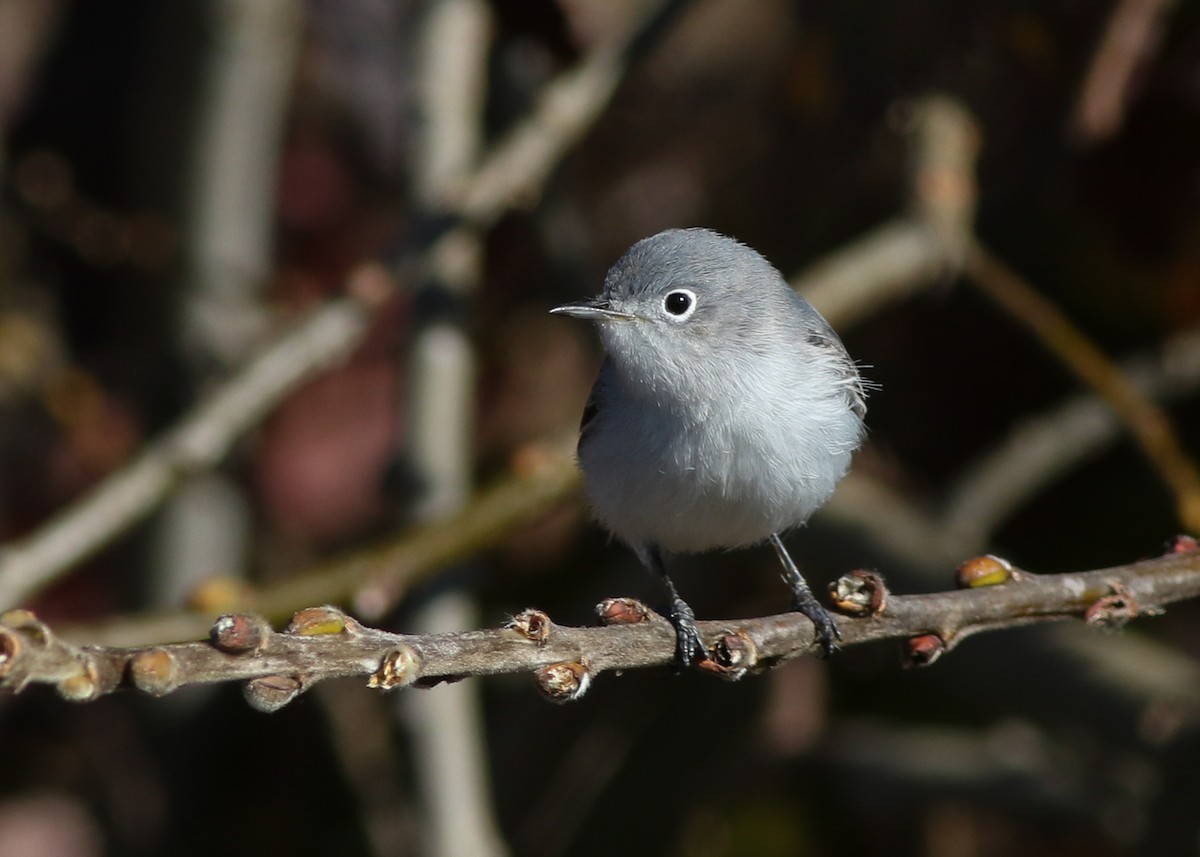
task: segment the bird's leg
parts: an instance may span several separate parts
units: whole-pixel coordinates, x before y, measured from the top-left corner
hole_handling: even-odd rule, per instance
[[[820,646],[823,657],[827,657],[836,649],[835,637],[840,639],[841,633],[833,617],[818,601],[777,534],[773,533],[769,538],[784,568],[783,578],[790,588],[792,595],[792,610],[802,613],[814,623],[816,640]]]
[[[676,648],[675,665],[677,669],[684,669],[709,658],[697,627],[693,610],[679,595],[667,572],[660,548],[652,543],[639,549],[638,554],[646,565],[664,582],[670,601],[670,621],[676,632]]]

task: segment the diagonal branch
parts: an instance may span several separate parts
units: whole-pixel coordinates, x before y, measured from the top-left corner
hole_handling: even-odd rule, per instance
[[[364,337],[372,311],[392,289],[380,267],[365,263],[349,279],[351,297],[329,303],[277,342],[128,466],[111,475],[82,499],[68,507],[22,541],[0,546],[0,608],[26,602],[69,568],[112,540],[156,508],[186,474],[214,467],[237,438],[258,423],[290,391],[329,363],[349,353]],[[628,66],[687,4],[681,0],[657,0],[621,40],[595,48],[578,66],[548,84],[534,110],[484,158],[476,173],[468,177],[451,207],[462,222],[420,253],[419,265],[430,271],[474,256],[462,248],[511,207],[534,199],[557,165],[602,114]]]
[[[367,676],[372,687],[423,686],[470,676],[533,672],[543,693],[559,702],[579,698],[598,673],[671,664],[675,644],[670,624],[631,599],[610,599],[599,606],[604,627],[563,627],[538,610],[523,611],[504,628],[425,635],[394,634],[362,626],[336,609],[323,607],[299,611],[284,632],[275,633],[263,619],[247,614],[224,615],[212,628],[209,641],[136,648],[77,646],[63,641],[28,611],[14,610],[0,617],[0,688],[18,691],[30,683],[52,684],[70,701],[89,701],[127,684],[160,696],[184,686],[243,680],[250,703],[265,711],[280,708],[319,681],[334,677]],[[1168,603],[1200,596],[1200,552],[1192,540],[1181,538],[1175,550],[1161,557],[1107,569],[1037,576],[991,556],[972,559],[958,568],[959,591],[905,596],[889,595],[877,574],[855,571],[830,587],[839,608],[854,615],[840,619],[844,646],[885,639],[906,639],[906,658],[911,665],[930,663],[970,634],[1077,616],[1092,624],[1116,626],[1138,616],[1156,615]],[[816,650],[811,624],[797,613],[751,619],[699,622],[713,659],[703,665],[711,672],[732,680]]]
[[[569,444],[565,441],[525,447],[516,455],[512,472],[477,493],[460,513],[408,529],[390,540],[332,559],[284,580],[240,593],[236,603],[222,605],[224,610],[251,610],[279,623],[306,604],[323,603],[352,604],[358,615],[377,616],[419,581],[449,565],[491,548],[511,533],[534,522],[576,494],[581,477],[572,455],[573,441]],[[215,611],[181,610],[111,618],[97,625],[67,627],[62,633],[69,639],[114,646],[137,646],[202,637],[209,630]]]
[[[331,302],[293,328],[197,407],[165,435],[145,449],[133,462],[109,477],[25,539],[5,545],[0,552],[0,608],[27,601],[62,572],[107,543],[155,509],[180,480],[193,472],[209,469],[219,462],[237,439],[263,419],[276,403],[317,371],[343,356],[364,337],[375,310],[389,298],[393,287],[385,271],[368,263],[352,274],[349,282],[350,296]]]
[[[970,114],[948,99],[934,96],[911,104],[910,212],[879,227],[792,279],[792,285],[807,296],[837,328],[936,282],[938,274],[961,272],[1005,311],[1031,331],[1059,361],[1101,396],[1123,422],[1162,480],[1174,494],[1179,519],[1187,530],[1200,533],[1200,473],[1179,439],[1166,413],[1057,308],[973,237],[973,217],[977,191],[973,168],[979,144],[978,130]]]
[[[1174,493],[1180,522],[1191,532],[1200,534],[1200,473],[1186,452],[1167,415],[1148,397],[1081,331],[1057,308],[977,241],[969,250],[965,271],[978,287],[1007,312],[1027,326],[1060,361],[1106,400],[1127,425],[1148,459]]]

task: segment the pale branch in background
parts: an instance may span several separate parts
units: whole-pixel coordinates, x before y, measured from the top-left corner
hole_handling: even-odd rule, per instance
[[[1121,434],[1122,421],[1105,399],[1095,394],[1084,394],[1018,424],[1003,440],[962,473],[942,504],[941,525],[959,544],[958,556],[982,548],[996,528],[1025,502],[1085,460],[1111,445]],[[1200,387],[1200,327],[1171,336],[1155,353],[1121,363],[1119,372],[1147,399],[1166,402],[1193,393]]]
[[[1194,533],[1200,533],[1200,472],[1185,450],[1165,412],[1138,389],[1105,354],[1056,307],[977,241],[970,247],[964,272],[980,290],[1030,330],[1054,356],[1105,400],[1126,424],[1148,460],[1174,494],[1178,516],[1184,527]]]
[[[471,265],[476,256],[469,250],[480,232],[490,227],[509,209],[534,207],[554,169],[600,118],[624,76],[631,55],[649,30],[660,27],[685,4],[679,0],[651,0],[641,12],[641,18],[624,30],[622,37],[594,46],[575,67],[559,75],[544,87],[530,113],[485,153],[476,168],[453,187],[442,203],[461,220],[461,224],[440,237],[419,262],[423,270],[444,274],[454,270],[463,260]],[[468,283],[470,278],[449,277],[450,286]]]
[[[975,164],[980,144],[980,132],[972,116],[959,103],[938,95],[903,102],[896,111],[908,140],[908,213],[879,226],[791,278],[790,284],[813,304],[838,331],[887,306],[955,277],[961,268],[971,239],[978,193],[975,178]]]
[[[369,685],[387,689],[503,673],[533,673],[541,690],[553,700],[578,699],[599,673],[672,664],[676,650],[671,624],[632,599],[611,599],[598,606],[604,627],[559,627],[542,611],[525,610],[503,628],[427,635],[395,634],[365,627],[332,607],[300,610],[284,632],[274,632],[265,620],[250,614],[223,615],[212,627],[209,641],[131,648],[73,645],[62,640],[28,611],[14,610],[0,616],[0,686],[16,692],[31,683],[53,684],[65,698],[84,703],[128,684],[157,696],[188,686],[242,680],[251,704],[266,711],[282,707],[319,681],[339,677],[367,677]],[[840,621],[844,647],[888,638],[904,640],[904,659],[911,665],[929,664],[971,634],[1050,620],[1081,617],[1090,624],[1115,628],[1136,617],[1158,615],[1167,604],[1200,596],[1200,553],[1194,540],[1181,537],[1168,555],[1127,565],[1085,572],[1039,575],[1023,571],[994,556],[977,557],[962,564],[956,577],[960,590],[908,596],[890,594],[878,574],[855,571],[830,585],[834,601],[845,614]],[[731,680],[816,651],[812,623],[794,613],[760,618],[701,622],[699,627],[712,657],[705,670]]]
[[[181,479],[195,472],[208,470],[220,461],[237,439],[263,419],[277,403],[302,382],[347,353],[364,337],[374,312],[392,293],[392,284],[380,267],[366,264],[351,276],[350,296],[332,302],[296,325],[250,363],[234,378],[216,390],[172,429],[147,447],[133,462],[111,475],[27,537],[0,547],[0,606],[11,606],[27,600],[67,569],[101,547],[156,508]]]
[[[25,601],[159,506],[183,476],[213,467],[237,438],[260,421],[288,392],[332,362],[349,354],[365,335],[371,312],[394,290],[379,267],[367,262],[349,277],[349,291],[361,297],[336,300],[287,333],[176,426],[135,459],[23,539],[0,546],[0,608]],[[657,26],[683,5],[677,0],[651,3],[644,28],[632,27],[626,39],[596,48],[580,65],[548,84],[538,106],[486,155],[467,180],[452,210],[469,225],[453,229],[424,252],[421,262],[437,270],[442,256],[463,259],[462,244],[513,206],[533,200],[557,163],[600,116],[624,72],[624,55],[630,53],[649,27]]]
[[[1164,39],[1167,22],[1177,3],[1173,0],[1119,0],[1111,8],[1107,25],[1099,41],[1084,79],[1070,121],[1070,128],[1082,143],[1092,145],[1107,140],[1120,130],[1135,92],[1138,79],[1158,51]]]
[[[909,206],[912,215],[927,228],[938,249],[942,265],[941,277],[944,281],[958,274],[964,264],[974,231],[974,222],[979,194],[976,177],[976,166],[981,140],[981,133],[973,116],[955,99],[934,95],[917,100],[908,107],[910,124],[908,128]]]
[[[329,603],[353,604],[358,615],[370,615],[371,604],[395,602],[416,583],[446,567],[492,547],[577,495],[581,477],[573,461],[573,439],[552,444],[526,446],[516,455],[512,472],[477,493],[459,514],[411,528],[386,541],[328,561],[276,583],[235,593],[232,602],[209,612],[195,610],[113,617],[97,625],[64,628],[62,636],[84,643],[126,646],[194,639],[206,634],[216,613],[233,610],[255,611],[273,621],[282,621],[306,604]],[[361,593],[367,593],[368,605],[358,604]]]
[[[1141,390],[1067,317],[973,237],[972,222],[978,193],[973,168],[980,143],[978,130],[971,115],[954,102],[935,96],[906,104],[910,138],[910,213],[907,218],[888,222],[790,281],[836,326],[844,326],[936,282],[938,277],[961,273],[1026,328],[1072,372],[1103,398],[1128,428],[1161,479],[1174,494],[1180,522],[1191,532],[1200,532],[1200,472],[1186,452],[1165,412]]]
[[[410,382],[399,424],[405,426],[401,440],[405,465],[419,488],[408,500],[411,519],[418,524],[457,515],[470,499],[475,466],[474,443],[477,356],[465,323],[466,313],[446,313],[418,311],[403,363]],[[413,169],[418,204],[431,220],[448,212],[455,190],[467,186],[484,142],[488,63],[494,19],[485,0],[441,0],[426,9],[419,39],[417,74],[421,122]],[[392,709],[408,732],[417,791],[420,796],[422,852],[430,857],[456,857],[463,854],[496,857],[507,854],[491,795],[481,689],[474,683],[461,683],[437,695],[403,696]],[[421,290],[442,293],[443,300],[418,302],[418,308],[454,302],[454,294],[466,305],[482,283],[485,250],[482,230],[467,228],[453,253],[433,254]],[[422,633],[451,633],[480,623],[477,600],[463,587],[446,588],[422,603],[411,618],[412,630]],[[376,615],[390,608],[395,600],[385,598],[372,605]],[[359,603],[367,601],[368,591],[359,590]]]
[[[196,127],[198,135],[190,179],[190,222],[186,233],[188,273],[182,319],[182,338],[190,357],[228,367],[239,364],[270,322],[261,296],[273,268],[276,189],[293,82],[305,35],[305,4],[299,0],[259,0],[255,3],[221,0],[206,6],[212,38],[204,42],[209,52]]]
[[[1030,499],[1085,461],[1099,455],[1122,436],[1123,422],[1104,399],[1093,393],[1085,393],[1017,422],[1004,439],[962,470],[945,495],[928,504],[900,494],[866,472],[852,470],[821,513],[821,518],[860,529],[890,556],[912,567],[938,566],[986,549],[997,528]],[[1164,403],[1194,394],[1200,387],[1200,328],[1173,335],[1156,351],[1121,363],[1121,371],[1142,394]]]
[[[834,328],[843,332],[857,321],[890,305],[927,290],[944,268],[941,248],[927,226],[909,216],[886,222],[841,248],[832,252],[788,280],[790,284],[822,313]]]
[[[264,342],[274,317],[266,299],[276,253],[276,192],[294,78],[306,30],[305,4],[299,0],[264,0],[250,5],[237,0],[219,0],[202,7],[207,31],[200,67],[204,70],[197,96],[194,144],[182,172],[187,201],[182,231],[184,268],[177,313],[170,320],[176,351],[184,360],[179,387],[199,391],[228,374],[228,368],[244,364],[255,346]],[[245,577],[254,542],[249,487],[230,472],[214,468],[195,479],[185,480],[161,499],[162,513],[152,520],[146,564],[155,571],[143,578],[142,595],[151,607],[177,604],[218,569],[230,576]]]
[[[599,119],[623,78],[634,51],[647,32],[660,26],[686,4],[675,0],[651,0],[638,9],[638,18],[622,29],[620,37],[594,45],[574,68],[563,73],[544,87],[531,113],[493,147],[452,202],[451,208],[476,228],[487,228],[503,213],[512,208],[529,207],[536,202],[553,169]]]

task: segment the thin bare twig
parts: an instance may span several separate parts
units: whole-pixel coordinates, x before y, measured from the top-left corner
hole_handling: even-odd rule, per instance
[[[188,685],[245,680],[250,703],[269,711],[284,705],[317,682],[333,677],[368,676],[370,685],[387,689],[472,676],[534,672],[542,690],[554,700],[578,699],[598,673],[670,664],[675,654],[671,624],[631,599],[611,599],[597,608],[609,624],[603,627],[562,627],[539,610],[524,611],[504,628],[428,635],[395,634],[364,627],[334,608],[310,608],[295,615],[285,632],[275,633],[264,620],[248,614],[225,615],[213,626],[209,641],[134,648],[78,646],[65,642],[27,611],[14,610],[0,617],[0,687],[18,691],[30,683],[52,684],[68,699],[88,702],[127,683],[158,696]],[[1118,626],[1133,618],[1160,613],[1163,605],[1200,596],[1200,551],[1191,542],[1164,556],[1117,567],[1077,573],[1034,575],[993,557],[979,557],[960,566],[959,581],[970,588],[922,595],[891,596],[876,575],[856,571],[831,586],[839,605],[859,615],[841,618],[844,646],[891,638],[906,639],[906,656],[912,665],[928,664],[971,634],[1081,615],[1090,624]],[[700,622],[712,658],[707,670],[731,679],[816,651],[812,624],[798,613],[750,619]]]
[[[998,525],[1024,500],[1088,458],[1096,455],[1121,435],[1122,423],[1109,404],[1096,394],[1084,394],[1022,422],[1007,437],[964,472],[943,503],[942,526],[960,546],[955,556],[982,549]],[[1154,401],[1170,400],[1194,392],[1200,385],[1200,328],[1172,336],[1155,354],[1120,363],[1120,372],[1136,390]]]
[[[910,171],[910,209],[920,222],[927,226],[939,249],[944,280],[958,274],[966,257],[973,232],[978,193],[975,168],[980,145],[980,133],[973,116],[956,100],[934,94],[912,104],[909,151]]]
[[[268,323],[260,295],[269,278],[274,250],[275,188],[293,76],[304,36],[305,4],[296,0],[266,0],[250,4],[230,0],[209,4],[212,32],[200,117],[196,123],[198,138],[191,179],[191,223],[188,232],[189,287],[182,316],[184,341],[202,358],[227,366],[239,364]]]
[[[23,540],[6,545],[0,552],[0,605],[14,605],[27,600],[66,569],[105,544],[154,509],[180,479],[194,472],[211,468],[225,456],[235,440],[260,421],[286,394],[315,372],[347,353],[365,334],[374,310],[391,294],[392,285],[382,269],[368,264],[351,276],[351,296],[333,302],[309,316],[253,361],[235,378],[216,391],[170,431],[144,450],[134,461],[105,480]]]
[[[421,800],[423,851],[431,857],[452,857],[463,854],[496,857],[507,854],[491,797],[481,691],[476,684],[462,683],[439,695],[404,696],[395,707],[409,733],[416,781]],[[443,213],[455,190],[468,180],[482,147],[492,13],[484,0],[442,0],[427,9],[420,41],[419,88],[424,121],[414,170],[420,201],[428,212]],[[474,467],[473,443],[476,354],[462,318],[421,313],[408,349],[409,392],[405,415],[406,461],[421,487],[412,504],[413,520],[424,522],[457,514],[470,498]],[[457,245],[457,256],[433,254],[425,287],[465,296],[476,293],[482,279],[484,250],[481,230],[474,230]],[[471,594],[459,588],[444,590],[422,605],[413,620],[416,628],[432,633],[460,631],[478,624],[478,606]]]
[[[1174,0],[1119,0],[1112,9],[1107,25],[1090,64],[1070,121],[1071,129],[1082,142],[1092,145],[1105,140],[1118,131],[1123,123],[1137,74],[1153,56],[1162,42],[1165,20],[1175,4]]]
[[[0,547],[0,607],[21,603],[154,509],[185,474],[213,466],[241,433],[257,423],[288,392],[321,367],[349,352],[363,338],[373,301],[360,298],[335,301],[285,337],[127,467],[109,477],[81,500],[65,509],[24,540]],[[443,256],[472,259],[472,254],[462,252],[463,241],[474,241],[473,231],[490,225],[510,206],[532,199],[555,165],[601,113],[618,84],[629,54],[646,30],[633,27],[627,39],[596,49],[580,66],[551,82],[534,112],[485,158],[451,207],[468,224],[447,232],[422,257],[422,262],[439,271]],[[363,294],[379,295],[382,272],[368,264],[351,277],[351,291],[357,278]],[[648,15],[652,26],[681,5],[679,0],[652,3]]]
[[[887,305],[928,289],[945,267],[941,247],[928,226],[910,216],[889,221],[826,256],[790,279],[790,284],[816,307],[836,329],[843,330]]]
[[[909,214],[884,223],[790,279],[792,286],[821,311],[834,327],[840,329],[887,305],[949,279],[960,271],[971,237],[978,194],[974,171],[981,136],[972,116],[957,102],[943,96],[930,96],[902,105],[903,124],[909,140]]]
[[[422,270],[445,274],[464,264],[473,265],[477,256],[469,250],[478,232],[491,226],[511,208],[531,208],[536,204],[545,183],[565,155],[576,145],[601,116],[622,80],[633,53],[648,31],[659,26],[684,4],[679,0],[651,0],[642,11],[642,18],[623,31],[622,37],[594,46],[577,66],[559,75],[544,88],[530,114],[492,147],[475,170],[456,187],[449,187],[442,203],[463,222],[440,237],[422,259]],[[471,282],[469,277],[448,276],[447,283],[452,286]]]
[[[493,546],[518,529],[530,524],[577,493],[581,478],[567,441],[549,445],[531,446],[520,450],[512,473],[479,492],[458,515],[415,527],[388,541],[324,563],[278,583],[242,593],[242,601],[227,605],[222,609],[255,611],[273,621],[283,621],[302,606],[318,603],[351,603],[358,615],[373,615],[377,605],[392,603],[409,587],[440,569]],[[64,628],[66,638],[90,643],[125,646],[194,639],[205,635],[215,615],[192,610],[111,618],[102,624]]]
[[[1186,453],[1168,418],[1162,410],[1139,391],[1090,339],[1085,336],[1061,311],[1038,293],[1024,280],[976,241],[970,249],[966,263],[966,272],[975,284],[999,305],[1032,331],[1068,368],[1106,400],[1129,427],[1139,445],[1164,482],[1174,492],[1179,519],[1190,532],[1200,533],[1200,472]]]

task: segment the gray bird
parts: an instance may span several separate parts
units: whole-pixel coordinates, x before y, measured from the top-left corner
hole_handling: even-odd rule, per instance
[[[708,657],[692,612],[667,575],[663,552],[691,553],[771,542],[784,568],[794,608],[812,620],[823,652],[829,655],[840,632],[833,618],[818,602],[779,538],[781,533],[802,524],[833,494],[864,434],[864,383],[836,333],[813,307],[793,291],[767,259],[741,243],[707,229],[670,229],[636,243],[608,272],[600,297],[557,307],[551,311],[597,322],[607,353],[585,409],[577,448],[586,490],[601,522],[635,551],[641,561],[664,581],[671,603],[671,620],[677,635],[676,663],[685,667]]]

